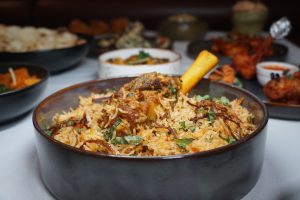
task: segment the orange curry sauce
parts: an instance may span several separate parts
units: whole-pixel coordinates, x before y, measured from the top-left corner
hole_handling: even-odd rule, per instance
[[[269,66],[263,66],[264,69],[271,70],[286,71],[290,69],[282,66],[275,65],[271,65]]]

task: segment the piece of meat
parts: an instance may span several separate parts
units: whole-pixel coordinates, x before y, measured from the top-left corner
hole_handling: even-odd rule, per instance
[[[256,74],[256,65],[263,57],[269,56],[273,54],[273,50],[272,46],[273,40],[270,36],[265,38],[261,37],[250,37],[250,36],[232,33],[225,38],[214,39],[212,47],[213,51],[222,53],[224,55],[228,56],[232,58],[232,65],[239,75],[248,80],[255,78]]]
[[[89,25],[82,21],[77,19],[74,20],[73,19],[69,25],[69,30],[72,32],[81,34],[92,35],[93,33],[92,29]]]
[[[158,90],[166,88],[167,86],[172,85],[175,89],[179,90],[181,87],[181,83],[179,78],[175,77],[166,76],[158,73],[147,73],[138,77],[127,84],[126,83],[123,87],[125,90],[134,92],[138,90],[140,91],[149,90]]]
[[[104,140],[96,139],[89,139],[91,140],[87,140],[78,148],[83,149],[84,149],[84,146],[89,143],[93,143],[99,145],[99,149],[98,147],[97,151],[108,154],[116,154],[115,150],[111,147],[111,145]]]
[[[121,136],[125,135],[132,134],[137,126],[144,123],[150,123],[157,119],[156,108],[160,103],[159,98],[173,98],[177,96],[177,92],[181,89],[181,83],[179,78],[175,77],[168,76],[157,73],[147,73],[149,74],[144,74],[134,79],[130,82],[126,84],[114,93],[109,100],[109,104],[114,105],[117,109],[116,114],[107,127],[112,127],[116,119],[121,119],[122,123],[116,128],[116,135]],[[104,114],[98,122],[99,125],[103,125],[108,123],[106,116],[108,112],[101,112]],[[104,103],[101,100],[100,103]]]
[[[235,80],[235,70],[229,65],[225,65],[220,68],[215,70],[214,72],[209,75],[209,79],[212,81],[224,81],[222,82],[233,84]]]
[[[237,72],[244,78],[248,80],[253,79],[256,75],[256,63],[260,61],[260,58],[256,57],[258,56],[252,55],[252,56],[245,52],[243,52],[235,55],[232,60],[233,64],[232,65]]]
[[[293,77],[281,77],[278,79],[273,79],[266,84],[263,89],[265,94],[270,101],[279,102],[285,103],[300,104],[300,72],[296,72]]]

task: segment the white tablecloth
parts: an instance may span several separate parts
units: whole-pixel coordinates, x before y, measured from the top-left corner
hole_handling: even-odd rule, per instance
[[[32,124],[32,112],[23,118],[12,123],[0,126],[0,200],[52,200],[54,199],[44,186],[40,177],[33,125]],[[268,133],[264,164],[260,178],[256,186],[242,199],[247,200],[266,200],[289,199],[300,199],[300,125],[299,121],[288,121],[284,120],[270,119],[268,125]],[[45,97],[58,90],[76,83],[93,79],[97,79],[97,61],[92,59],[85,59],[78,67],[60,74],[50,77],[47,89],[43,97]],[[180,53],[183,57],[182,64],[182,72],[193,62],[185,54],[187,43],[183,42],[176,42],[174,45],[174,50]],[[288,41],[284,40],[280,41],[289,47],[288,61],[299,64],[300,62],[300,49]]]

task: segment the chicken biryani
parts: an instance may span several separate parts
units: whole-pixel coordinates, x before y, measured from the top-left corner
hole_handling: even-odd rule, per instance
[[[168,76],[157,73],[148,73],[140,76],[127,83],[117,90],[109,90],[103,93],[94,93],[87,97],[79,96],[79,104],[76,108],[56,114],[53,118],[52,125],[45,130],[52,137],[61,142],[74,147],[85,150],[104,154],[134,156],[164,156],[200,152],[209,150],[224,146],[235,142],[251,134],[256,128],[253,122],[254,116],[247,109],[242,106],[243,99],[236,99],[231,101],[225,97],[212,98],[208,95],[198,95],[190,96],[182,93],[180,90],[182,86],[180,78]]]

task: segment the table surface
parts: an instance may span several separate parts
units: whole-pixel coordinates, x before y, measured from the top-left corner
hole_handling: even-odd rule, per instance
[[[0,126],[0,143],[1,147],[0,154],[0,200],[12,200],[16,199],[29,200],[52,200],[54,199],[44,186],[42,182],[39,170],[37,153],[35,145],[35,140],[34,131],[32,123],[32,112],[20,119],[11,123]],[[270,119],[268,123],[268,132],[264,163],[261,175],[259,180],[255,187],[242,199],[244,200],[267,200],[300,199],[300,159],[299,155],[300,151],[300,122],[274,119]],[[93,79],[97,79],[97,71],[98,65],[96,59],[86,59],[74,69],[50,77],[46,91],[42,98],[44,98],[54,92],[65,87],[81,82]],[[173,49],[182,55],[182,69],[181,73],[194,61],[186,56],[186,42],[175,42]],[[289,46],[288,62],[300,64],[300,49],[287,40],[283,40],[279,42]]]

